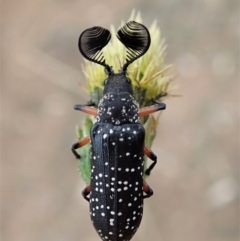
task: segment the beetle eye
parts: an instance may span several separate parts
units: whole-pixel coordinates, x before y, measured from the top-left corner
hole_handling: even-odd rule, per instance
[[[131,84],[131,81],[128,77],[127,79],[127,83]]]
[[[104,80],[104,87],[108,82],[108,78]]]

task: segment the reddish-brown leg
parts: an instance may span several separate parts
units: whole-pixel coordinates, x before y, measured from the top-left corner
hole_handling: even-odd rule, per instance
[[[98,111],[96,108],[84,105],[75,105],[74,108],[76,110],[78,110],[86,113],[92,115],[96,116]]]
[[[89,194],[91,190],[91,186],[89,184],[82,192],[82,194],[83,198],[89,202],[89,198],[87,197]]]
[[[157,102],[157,104],[142,108],[138,110],[138,113],[139,117],[148,115],[152,113],[156,112],[160,110],[164,110],[166,107],[167,106],[163,103],[159,102]]]
[[[145,172],[146,175],[150,175],[151,170],[153,169],[157,162],[157,157],[152,151],[149,147],[145,146],[144,147],[144,152],[146,156],[150,158],[153,162]]]
[[[144,197],[142,198],[148,198],[152,196],[153,195],[153,191],[147,183],[143,180],[143,191],[147,194],[142,196]]]
[[[80,159],[80,155],[76,152],[76,148],[77,149],[89,143],[91,139],[90,140],[90,136],[86,136],[88,137],[85,137],[78,142],[74,144],[73,144],[71,149],[73,153],[77,159]]]

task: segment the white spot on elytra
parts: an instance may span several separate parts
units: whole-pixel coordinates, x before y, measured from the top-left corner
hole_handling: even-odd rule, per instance
[[[110,219],[109,222],[110,220],[110,226],[114,226],[114,219]]]

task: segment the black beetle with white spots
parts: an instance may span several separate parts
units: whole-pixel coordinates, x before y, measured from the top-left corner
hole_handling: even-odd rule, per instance
[[[90,105],[75,105],[74,109],[96,116],[94,125],[92,127],[90,135],[84,138],[72,146],[72,151],[76,158],[81,158],[75,150],[90,142],[91,144],[91,178],[90,185],[85,188],[82,193],[84,198],[89,201],[90,207],[90,214],[93,225],[103,241],[127,241],[131,239],[139,227],[143,213],[143,199],[153,195],[153,191],[143,179],[144,165],[144,155],[146,155],[154,162],[146,169],[145,174],[149,175],[157,161],[157,157],[145,144],[145,131],[140,122],[140,117],[166,108],[165,104],[157,101],[154,105],[140,109],[133,96],[133,90],[131,84],[131,80],[126,76],[127,66],[146,53],[150,45],[151,39],[148,29],[143,25],[134,21],[130,21],[123,26],[117,33],[117,37],[127,49],[127,54],[126,61],[119,73],[114,73],[111,67],[105,63],[105,59],[101,50],[107,45],[111,37],[110,31],[101,27],[94,27],[87,29],[80,35],[79,42],[79,49],[82,55],[88,60],[104,66],[106,72],[108,77],[104,82],[104,87],[103,96],[96,109]]]

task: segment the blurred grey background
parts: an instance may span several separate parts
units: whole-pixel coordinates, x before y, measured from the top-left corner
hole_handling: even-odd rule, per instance
[[[117,28],[122,20],[128,20],[133,8],[141,11],[144,25],[149,26],[156,18],[168,46],[166,64],[174,63],[175,84],[179,87],[173,92],[183,97],[173,97],[166,99],[167,108],[162,115],[157,138],[152,148],[158,156],[159,161],[148,182],[155,192],[153,197],[146,200],[143,221],[132,241],[237,241],[239,236],[239,87],[239,0],[183,0],[119,1],[43,0],[10,0],[1,2],[1,103],[2,136],[1,141],[2,155],[1,170],[1,236],[4,241],[97,241],[99,238],[92,226],[88,212],[88,204],[81,196],[81,192],[85,185],[78,173],[77,162],[70,151],[71,144],[76,141],[75,126],[81,124],[84,114],[73,110],[73,104],[87,103],[88,97],[80,88],[79,83],[85,84],[81,68],[82,58],[78,50],[77,45],[79,35],[85,28],[98,25],[108,28],[113,23]]]

